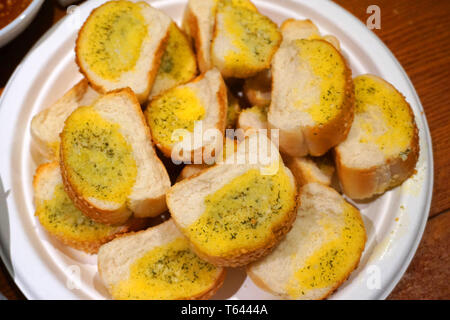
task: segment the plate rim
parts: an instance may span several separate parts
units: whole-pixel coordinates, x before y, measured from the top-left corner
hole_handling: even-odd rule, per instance
[[[430,184],[426,186],[425,203],[423,203],[423,209],[422,218],[414,239],[400,269],[382,292],[378,294],[378,299],[383,299],[387,297],[403,276],[415,254],[422,238],[427,222],[431,205],[434,183],[434,162],[431,135],[427,120],[419,97],[409,77],[399,62],[390,50],[376,34],[367,29],[366,35],[370,34],[371,40],[382,46],[380,47],[388,54],[402,75],[404,80],[412,93],[419,109],[415,117],[420,117],[423,125],[426,150],[421,150],[421,152],[426,151],[428,159],[426,170],[427,178]],[[16,78],[21,71],[23,66],[32,54],[68,19],[67,15],[47,30],[25,56],[16,68],[7,83],[0,98],[0,112],[3,107],[3,102]],[[28,299],[39,299],[40,295],[32,291],[26,283],[23,283],[20,277],[15,276],[14,267],[12,262],[8,262],[3,243],[0,243],[0,255],[9,273],[18,287]],[[287,0],[283,2],[289,2],[298,3],[309,7],[315,9],[324,5],[328,5],[339,11],[347,16],[348,21],[354,24],[355,22],[366,28],[362,22],[345,9],[334,2],[325,0],[310,2],[299,0]],[[89,2],[85,2],[80,6],[87,6]],[[150,3],[161,1],[149,1]],[[179,2],[179,0],[174,0],[174,2]],[[267,0],[263,0],[262,2],[267,2]],[[335,22],[332,18],[331,21]]]

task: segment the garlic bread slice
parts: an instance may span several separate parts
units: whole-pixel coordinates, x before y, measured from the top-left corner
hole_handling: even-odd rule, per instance
[[[354,79],[355,91],[355,118],[347,139],[335,148],[335,160],[339,179],[345,194],[354,199],[365,199],[383,193],[387,190],[399,185],[413,174],[420,150],[419,144],[418,131],[412,110],[402,94],[386,81],[376,76],[367,74],[359,76]]]
[[[280,150],[284,153],[294,157],[299,157],[309,155],[320,156],[345,139],[350,129],[353,118],[354,99],[351,72],[344,58],[334,46],[323,40],[308,40],[303,39],[291,41],[281,46],[275,55],[272,64],[272,98],[268,114],[269,127],[279,129],[280,141]]]
[[[338,39],[332,35],[321,36],[320,32],[316,25],[310,19],[304,20],[287,19],[283,23],[280,28],[283,38],[282,45],[288,43],[293,40],[304,39],[322,39],[327,41],[333,45],[336,49],[340,50],[340,44]],[[270,105],[271,99],[271,95],[272,77],[270,69],[267,69],[254,76],[245,80],[243,91],[248,101],[253,105],[267,106]]]
[[[195,55],[188,39],[184,33],[180,30],[176,24],[173,21],[169,29],[169,35],[166,47],[149,97],[150,101],[154,97],[169,89],[192,80],[197,75],[197,67]]]
[[[51,106],[43,110],[33,117],[30,128],[32,137],[40,154],[47,159],[54,160],[59,158],[59,151],[60,139],[59,135],[63,128],[65,119],[79,106],[92,104],[100,95],[90,87],[86,79],[82,79]]]
[[[170,219],[159,225],[140,232],[128,234],[116,239],[101,247],[98,256],[98,269],[100,276],[114,299],[127,300],[159,300],[208,299],[219,289],[225,278],[225,269],[215,266],[199,258],[189,247],[189,242],[178,230],[171,218]]]
[[[194,250],[199,256],[217,266],[242,266],[258,259],[269,253],[290,229],[295,217],[297,190],[295,181],[289,169],[285,167],[275,145],[264,134],[252,134],[238,144],[236,153],[227,157],[226,161],[215,165],[175,184],[167,194],[167,202],[172,217],[179,228],[191,243]]]
[[[227,90],[219,71],[215,69],[211,69],[190,82],[171,89],[158,96],[150,102],[145,111],[146,118],[149,125],[154,143],[166,156],[178,161],[193,161],[198,158],[206,162],[215,155],[215,150],[222,146],[221,142],[206,139],[203,135],[208,129],[215,129],[223,137],[226,123],[227,103]],[[195,144],[194,129],[201,128],[200,143]],[[187,137],[183,137],[184,141],[176,140],[183,132],[190,138],[187,144]]]
[[[255,75],[259,72],[269,68],[273,56],[281,42],[281,34],[276,24],[267,17],[258,12],[255,6],[248,0],[219,0],[217,5],[215,26],[211,49],[212,62],[220,71],[225,78],[247,78]]]
[[[300,191],[297,217],[290,232],[271,253],[262,259],[247,266],[247,273],[260,288],[287,299],[323,299],[327,297],[341,285],[358,265],[365,246],[366,236],[364,224],[359,210],[346,201],[342,196],[333,189],[318,183],[310,183],[303,186]]]
[[[88,218],[78,209],[75,206],[65,191],[58,162],[51,162],[39,166],[36,171],[33,182],[35,208],[35,213],[40,223],[47,233],[64,244],[79,250],[92,254],[96,253],[101,245],[113,239],[120,234],[141,229],[146,227],[147,223],[146,219],[130,219],[124,225],[118,226],[111,226],[98,223]]]
[[[141,103],[145,102],[149,94],[158,70],[168,36],[171,19],[161,11],[155,9],[145,2],[141,1],[137,2],[120,0],[107,2],[92,11],[80,30],[76,42],[76,61],[82,74],[88,79],[90,83],[97,91],[104,93],[116,89],[128,87],[133,90]]]
[[[128,88],[110,92],[96,100],[94,104],[77,108],[66,120],[61,135],[60,157],[61,161],[61,171],[66,190],[76,206],[86,215],[97,222],[111,224],[119,224],[124,222],[134,213],[134,217],[152,217],[166,211],[165,194],[170,186],[170,181],[166,170],[153,149],[150,133],[139,103],[133,92]]]
[[[188,0],[184,13],[182,28],[190,38],[194,44],[199,70],[203,73],[214,67],[211,58],[211,44],[215,22],[215,14],[218,0]]]

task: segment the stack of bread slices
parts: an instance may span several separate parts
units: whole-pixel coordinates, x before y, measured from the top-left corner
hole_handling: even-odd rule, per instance
[[[181,27],[164,13],[145,2],[121,0],[106,2],[91,12],[78,34],[75,47],[76,62],[82,78],[53,104],[34,116],[31,129],[38,166],[34,178],[36,217],[49,236],[75,249],[98,255],[98,272],[113,299],[209,299],[219,290],[225,280],[226,268],[245,267],[248,275],[261,289],[287,299],[324,299],[334,292],[358,266],[367,238],[361,211],[346,199],[368,201],[401,184],[413,174],[419,153],[418,131],[410,105],[393,85],[375,75],[359,75],[354,77],[336,36],[322,35],[313,21],[288,19],[280,27],[248,0],[187,0]]]

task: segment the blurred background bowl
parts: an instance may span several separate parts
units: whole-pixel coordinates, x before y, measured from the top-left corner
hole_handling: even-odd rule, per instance
[[[7,25],[0,30],[0,47],[4,46],[10,41],[20,34],[30,23],[34,18],[39,10],[44,1],[45,0],[33,0],[24,11],[19,14],[16,18]]]

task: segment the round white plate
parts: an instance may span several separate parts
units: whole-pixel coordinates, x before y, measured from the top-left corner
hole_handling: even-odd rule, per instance
[[[96,256],[91,256],[64,246],[50,239],[42,229],[34,215],[32,180],[34,172],[39,160],[31,154],[30,122],[33,116],[44,108],[50,105],[81,78],[74,60],[74,47],[77,31],[92,9],[100,5],[105,0],[94,0],[85,3],[51,29],[26,57],[14,73],[3,93],[0,103],[0,183],[0,235],[1,255],[15,281],[27,298],[34,299],[101,299],[109,297],[97,273]],[[420,131],[420,154],[416,174],[401,186],[390,191],[370,203],[357,203],[363,214],[368,236],[368,240],[359,267],[331,298],[336,299],[381,299],[387,296],[402,276],[413,256],[420,240],[427,220],[431,199],[433,180],[433,161],[430,135],[420,101],[408,77],[396,59],[380,40],[357,19],[331,1],[283,0],[278,1],[254,0],[260,11],[279,23],[288,18],[304,19],[309,18],[317,24],[323,34],[333,34],[340,40],[343,52],[350,63],[354,75],[369,73],[378,75],[390,82],[403,94],[411,105]],[[249,299],[273,299],[277,298],[256,287],[240,268],[230,271],[223,287],[214,298]],[[151,1],[153,6],[162,9],[179,23],[186,1],[182,0]]]

